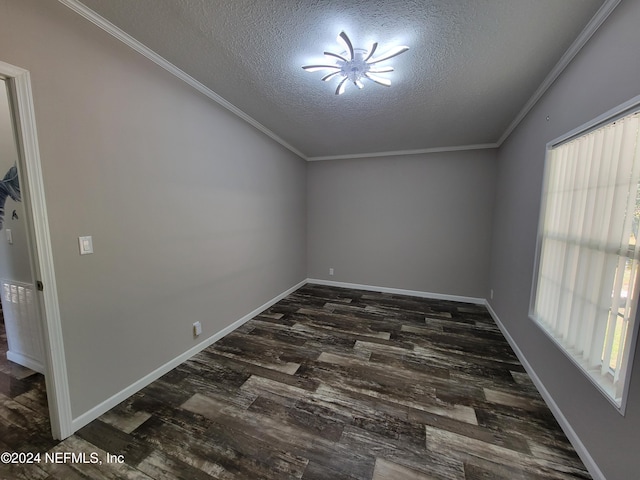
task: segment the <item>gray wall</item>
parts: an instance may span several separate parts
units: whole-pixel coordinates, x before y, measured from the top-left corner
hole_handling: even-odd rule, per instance
[[[206,338],[308,276],[315,278],[467,296],[489,297],[489,287],[496,291],[492,305],[572,425],[609,479],[634,478],[640,466],[634,447],[640,441],[640,358],[637,354],[626,418],[622,418],[527,318],[545,143],[639,93],[640,1],[625,0],[498,153],[497,185],[494,150],[313,163],[307,168],[303,161],[55,1],[0,0],[0,60],[28,69],[32,80],[74,416],[81,414],[196,344],[190,325],[200,319]],[[77,248],[78,235],[93,235],[96,254],[80,257]],[[486,281],[491,247],[490,279]]]
[[[34,0],[0,0],[0,60],[30,70],[39,139],[74,418],[306,278],[306,163],[224,109],[57,2]],[[94,255],[79,256],[77,236],[93,235]],[[203,335],[195,340],[192,335],[192,322],[202,321]]]
[[[626,416],[621,416],[574,366],[528,318],[529,295],[531,291],[535,246],[546,143],[594,118],[640,93],[640,1],[623,0],[618,7],[512,135],[500,150],[490,282],[485,293],[488,299],[488,288],[494,288],[495,296],[491,304],[580,438],[607,478],[611,480],[638,478],[640,463],[637,449],[640,444],[640,354],[636,354]]]
[[[453,295],[476,297],[484,297],[488,274],[496,153],[493,149],[406,156],[311,162],[308,171],[308,276],[312,278]],[[334,268],[334,277],[328,274],[330,266]]]

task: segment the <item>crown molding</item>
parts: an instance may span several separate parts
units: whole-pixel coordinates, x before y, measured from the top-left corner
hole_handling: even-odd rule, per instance
[[[411,155],[457,151],[499,148],[527,115],[569,64],[622,0],[607,0],[601,7],[544,80],[500,137],[495,143],[396,151],[309,157],[284,140],[266,127],[210,89],[128,34],[81,3],[77,0],[57,0],[61,3],[169,72],[234,114],[296,155],[307,161],[318,161]]]
[[[522,109],[504,132],[497,142],[499,148],[535,105],[543,96],[550,87],[565,69],[618,5],[622,0],[607,0],[599,9],[594,16],[547,76]]]
[[[307,160],[305,155],[266,127],[238,108],[152,50],[128,34],[81,3],[77,0],[58,0],[58,1],[94,24],[106,32],[166,70],[195,89],[237,116],[296,155]]]
[[[307,161],[333,160],[393,156],[398,156],[468,150],[497,148],[498,143],[460,146],[432,148],[415,150],[408,150],[327,156],[309,157],[294,147],[263,125],[203,84],[180,69],[145,45],[110,22],[77,0],[57,0],[62,4],[83,17],[104,31],[164,69],[234,114],[296,155]]]
[[[447,152],[472,150],[491,149],[498,148],[498,143],[491,143],[489,144],[477,144],[446,147],[440,147],[424,149],[381,152],[354,154],[327,156],[308,157],[307,161],[313,161],[337,160],[381,157],[402,156]]]

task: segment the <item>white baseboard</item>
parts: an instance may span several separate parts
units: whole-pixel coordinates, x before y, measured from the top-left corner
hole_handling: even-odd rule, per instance
[[[16,352],[8,351],[7,350],[6,355],[7,359],[13,362],[35,371],[39,373],[44,374],[45,370],[42,363],[25,355]]]
[[[440,294],[428,292],[365,285],[308,278],[285,291],[256,309],[150,373],[83,414],[72,420],[72,430],[75,432],[182,363],[228,334],[290,294],[307,284],[314,284],[419,297],[446,300],[485,305],[507,341],[532,380],[579,456],[592,476],[596,480],[606,480],[606,478],[538,376],[487,300],[482,298]],[[40,371],[35,364],[30,365],[10,358],[10,352],[7,352],[7,358],[39,372],[43,370],[40,364]]]
[[[482,298],[442,294],[420,291],[409,290],[385,287],[367,285],[332,281],[308,278],[306,283],[330,286],[377,292],[387,293],[417,297],[460,302],[465,303],[480,304],[484,305],[486,301]]]
[[[108,411],[137,392],[220,339],[287,296],[300,288],[306,284],[307,280],[302,281],[267,302],[233,323],[161,366],[88,411],[72,420],[72,428],[73,432],[78,430]]]
[[[596,480],[606,480],[606,478],[570,424],[537,374],[503,324],[489,303],[485,301],[486,307],[507,341],[530,377],[549,408],[591,475]]]

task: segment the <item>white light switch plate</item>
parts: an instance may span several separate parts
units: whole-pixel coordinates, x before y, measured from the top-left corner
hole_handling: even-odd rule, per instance
[[[80,254],[82,255],[91,254],[93,253],[93,249],[92,238],[91,236],[81,236],[83,237],[78,237],[79,243]]]

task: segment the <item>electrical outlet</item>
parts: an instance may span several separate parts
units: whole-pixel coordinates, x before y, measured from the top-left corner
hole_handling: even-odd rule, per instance
[[[494,293],[493,289],[491,289],[490,292],[490,299],[493,299]]]
[[[193,335],[197,337],[198,336],[202,333],[202,327],[200,322],[198,321],[194,323],[193,324]]]
[[[329,275],[332,276],[334,275],[334,268],[330,267],[332,268],[329,268]]]

